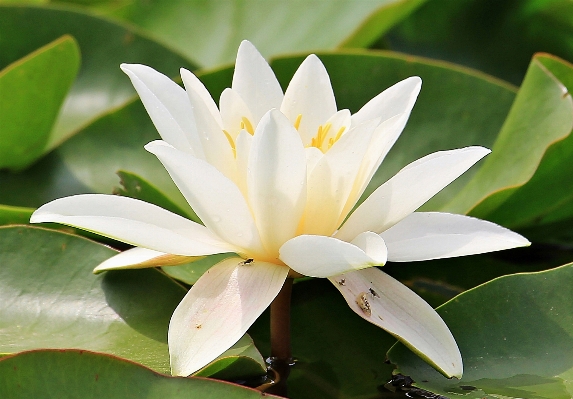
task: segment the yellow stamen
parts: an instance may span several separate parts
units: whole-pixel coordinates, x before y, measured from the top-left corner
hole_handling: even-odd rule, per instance
[[[341,127],[334,138],[330,138],[329,141],[328,145],[328,149],[330,149],[335,142],[339,140],[343,133],[346,128],[345,126]]]
[[[234,155],[236,156],[236,149],[234,141],[230,134],[225,130],[223,130],[223,132],[225,135],[231,146],[233,150]]]
[[[297,131],[298,130],[301,122],[302,116],[302,114],[299,114],[296,119],[294,123],[294,127]]]
[[[332,125],[331,123],[327,123],[327,124],[319,126],[318,131],[316,137],[311,139],[311,145],[320,149],[322,146],[325,140]]]
[[[240,125],[241,129],[245,129],[246,131],[252,135],[254,135],[254,131],[253,127],[251,123],[246,117],[242,117],[241,119],[241,123]]]

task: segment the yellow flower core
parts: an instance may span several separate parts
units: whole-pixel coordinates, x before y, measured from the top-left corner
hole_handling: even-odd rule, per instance
[[[337,131],[336,135],[329,137],[325,147],[325,141],[332,127],[332,123],[329,122],[318,127],[317,135],[311,139],[310,145],[319,149],[323,152],[325,152],[331,148],[340,138],[347,127],[343,126]],[[252,124],[247,117],[241,117],[240,128],[246,130],[249,134],[254,135],[254,129]],[[227,130],[222,130],[233,150],[234,155],[236,156],[236,147],[234,139]],[[296,130],[299,129],[302,118],[302,114],[299,114],[296,119],[293,125]]]
[[[333,146],[335,142],[339,140],[346,128],[345,126],[341,127],[334,136],[329,137],[327,144],[325,149],[324,147],[325,141],[331,128],[332,128],[332,124],[329,122],[318,127],[317,135],[311,139],[310,145],[319,149],[323,152],[325,152]],[[295,120],[294,127],[298,130],[302,118],[302,114],[299,114]]]

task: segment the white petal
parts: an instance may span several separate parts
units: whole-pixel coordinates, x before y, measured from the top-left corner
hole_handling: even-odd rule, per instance
[[[421,87],[421,80],[417,77],[411,77],[398,83],[381,93],[366,104],[359,112],[352,116],[353,125],[375,118],[380,118],[382,122],[375,131],[359,172],[352,192],[349,197],[343,213],[347,214],[356,204],[377,170],[405,127]]]
[[[303,140],[304,146],[309,145],[312,138],[317,134],[319,126],[325,124],[329,118],[337,112],[336,104],[334,95],[328,74],[324,66],[317,56],[312,54],[306,58],[295,73],[285,93],[284,99],[280,109],[289,119],[293,125],[301,114],[300,124],[298,130]]]
[[[305,151],[307,166],[307,175],[308,177],[312,176],[312,171],[317,164],[324,155],[322,151],[315,147],[310,146],[312,147],[307,147],[306,146]]]
[[[223,132],[221,124],[213,117],[208,105],[204,101],[202,95],[191,87],[186,87],[187,93],[195,120],[198,134],[203,150],[205,160],[213,165],[224,174],[232,180],[236,179],[236,173],[233,150],[231,144]],[[182,70],[182,76],[185,82],[189,81],[188,76],[185,72],[192,75],[189,71]]]
[[[313,277],[328,277],[337,275],[348,271],[361,269],[377,265],[384,265],[386,261],[386,248],[384,242],[377,234],[370,232],[365,232],[350,243],[329,237],[321,236],[304,235],[298,236],[286,242],[280,249],[280,259],[288,266],[300,274]]]
[[[461,378],[463,371],[463,366],[460,352],[450,331],[439,315],[419,296],[398,281],[376,268],[370,268],[362,270],[350,272],[329,279],[343,295],[351,309],[364,319],[386,330],[434,367],[447,376]]]
[[[253,140],[253,136],[245,130],[241,130],[235,139],[236,151],[237,185],[241,190],[245,198],[248,198],[247,185],[248,160],[249,158],[251,145]]]
[[[352,117],[352,121],[353,125],[375,118],[379,118],[383,121],[402,113],[409,113],[413,107],[421,88],[421,78],[414,76],[401,81],[387,89],[372,99],[366,104],[356,113]]]
[[[191,72],[181,67],[180,72],[184,84],[186,88],[191,89],[200,97],[208,110],[219,126],[223,126],[220,114],[216,104],[213,99],[211,95],[207,89],[201,81]]]
[[[30,223],[53,222],[77,227],[134,245],[176,255],[195,256],[229,252],[235,252],[237,248],[229,243],[223,241],[210,232],[206,227],[154,205],[138,200],[126,197],[98,194],[84,194],[58,199],[44,205],[34,212],[31,218]]]
[[[353,187],[355,179],[369,144],[372,133],[378,121],[369,121],[353,129],[338,140],[329,151],[324,154],[316,164],[309,175],[308,184],[308,196],[304,219],[304,224],[301,228],[301,232],[305,234],[332,235],[339,226],[346,215],[341,214],[344,206]]]
[[[246,265],[241,258],[231,258],[223,261],[209,269],[193,286],[173,313],[169,327],[168,340],[172,372],[173,375],[186,376],[198,370],[216,358],[238,341],[278,294],[288,274],[288,268],[280,265],[256,261]]]
[[[363,159],[352,190],[342,213],[346,216],[354,207],[387,154],[398,138],[407,123],[409,113],[403,113],[395,116],[381,123],[375,130],[367,151]]]
[[[155,141],[144,146],[148,151],[156,155],[163,164],[179,189],[199,217],[208,229],[226,241],[244,249],[249,249],[257,253],[263,253],[262,246],[257,229],[249,208],[239,188],[211,164],[181,152],[161,141]]]
[[[482,147],[469,147],[455,150],[437,152],[424,157],[406,166],[393,177],[373,192],[350,216],[336,235],[339,239],[350,240],[362,231],[372,231],[380,233],[386,230],[413,212],[491,151]]]
[[[122,64],[121,68],[130,78],[158,132],[164,140],[179,150],[189,152],[198,157],[203,157],[202,146],[197,135],[197,131],[193,114],[191,110],[191,105],[184,90],[178,85],[166,76],[145,65],[133,64]]]
[[[467,216],[435,212],[415,212],[381,234],[388,246],[389,260],[400,262],[447,258],[489,252],[530,245],[529,241],[517,233],[493,223]]]
[[[126,269],[135,269],[162,266],[169,266],[182,264],[203,258],[202,256],[198,257],[194,257],[175,255],[140,247],[136,247],[122,252],[108,259],[97,266],[93,272],[98,273],[109,270]]]
[[[231,138],[235,139],[237,135],[243,128],[241,123],[245,117],[251,124],[253,119],[249,109],[243,100],[236,91],[226,88],[222,93],[220,99],[221,116],[224,128],[231,137]]]
[[[257,125],[261,117],[272,108],[279,108],[283,99],[283,93],[279,83],[273,71],[265,60],[251,43],[247,41],[243,41],[239,47],[236,62],[232,85],[233,91],[235,89],[248,106],[253,117],[253,126]]]
[[[264,115],[256,129],[250,151],[247,181],[249,200],[261,238],[268,252],[272,254],[277,253],[280,246],[295,235],[301,217],[303,212],[306,198],[306,158],[304,148],[296,131],[285,116],[275,109]]]

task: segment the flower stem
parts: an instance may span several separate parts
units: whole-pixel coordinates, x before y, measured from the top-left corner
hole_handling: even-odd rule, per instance
[[[271,304],[270,310],[271,326],[270,324],[271,340],[271,356],[277,359],[290,361],[291,357],[290,328],[290,312],[291,294],[293,282],[293,278],[287,278],[280,292]]]
[[[293,278],[287,278],[281,290],[270,306],[270,317],[271,321],[270,325],[271,339],[271,357],[266,361],[269,365],[278,375],[278,379],[275,384],[265,392],[287,396],[286,382],[293,362],[291,351],[290,320],[290,315],[291,295],[293,283]]]

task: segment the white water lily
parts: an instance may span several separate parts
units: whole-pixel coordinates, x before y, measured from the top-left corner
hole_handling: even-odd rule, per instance
[[[207,365],[236,342],[275,298],[288,276],[328,277],[358,315],[390,332],[445,375],[462,377],[462,358],[452,335],[438,314],[415,293],[374,266],[382,266],[388,261],[413,261],[468,255],[528,245],[527,239],[498,225],[466,216],[415,210],[490,152],[482,146],[433,153],[406,166],[351,213],[373,175],[406,124],[422,83],[416,76],[400,82],[375,97],[354,115],[347,110],[338,111],[328,75],[320,60],[312,54],[300,66],[284,94],[269,65],[248,41],[239,47],[232,87],[221,94],[219,109],[201,82],[190,71],[181,71],[186,90],[146,65],[121,65],[128,74],[163,140],[153,141],[144,147],[157,156],[204,225],[197,223],[150,204],[132,198],[104,195],[80,195],[55,200],[36,210],[30,222],[56,222],[89,230],[137,246],[105,261],[95,271],[177,264],[204,256],[221,253],[237,254],[210,268],[190,290],[172,316],[168,337],[172,374],[186,376]]]

